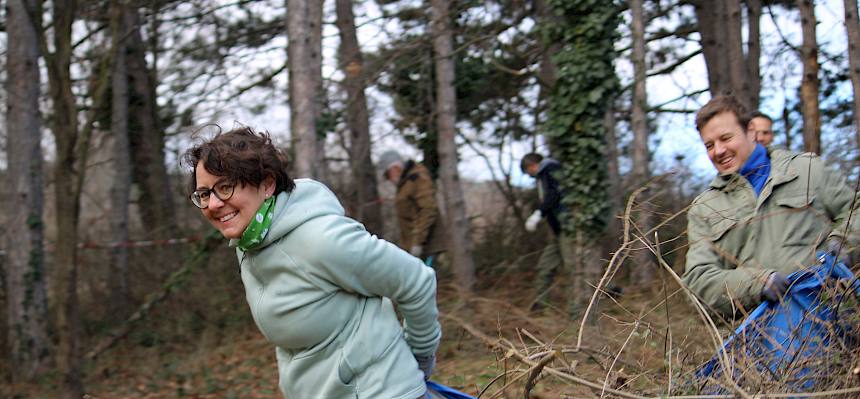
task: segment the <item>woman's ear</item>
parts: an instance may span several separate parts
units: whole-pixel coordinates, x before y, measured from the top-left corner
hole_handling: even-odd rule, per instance
[[[273,195],[276,188],[276,184],[275,180],[273,176],[269,175],[263,180],[262,185],[263,188],[267,198],[272,196]]]

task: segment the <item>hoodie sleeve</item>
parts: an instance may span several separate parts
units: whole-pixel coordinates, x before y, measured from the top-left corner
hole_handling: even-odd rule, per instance
[[[317,220],[314,234],[308,235],[309,245],[303,256],[314,264],[316,273],[346,291],[366,296],[388,297],[396,303],[405,323],[405,338],[415,355],[429,355],[435,353],[441,338],[441,333],[436,302],[436,283],[435,272],[417,259],[393,244],[369,234],[359,223],[343,216],[326,216]]]
[[[561,192],[559,183],[554,174],[560,169],[560,165],[556,164],[549,164],[541,174],[540,183],[543,186],[544,194],[543,200],[538,208],[544,216],[548,215],[555,210],[559,206],[561,199]]]

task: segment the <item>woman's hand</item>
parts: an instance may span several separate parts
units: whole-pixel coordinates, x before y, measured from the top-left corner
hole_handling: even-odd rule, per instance
[[[418,367],[424,374],[424,379],[425,381],[429,380],[434,370],[435,366],[436,358],[435,354],[427,356],[420,356],[416,355],[415,358],[418,363]]]

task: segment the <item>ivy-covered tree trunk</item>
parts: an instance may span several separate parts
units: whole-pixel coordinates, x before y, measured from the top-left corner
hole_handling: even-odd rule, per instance
[[[32,14],[36,8],[36,0],[13,0],[6,4],[7,58],[6,93],[7,175],[6,186],[9,196],[3,248],[6,250],[5,275],[6,311],[8,327],[8,348],[4,348],[10,356],[13,383],[25,381],[48,369],[50,358],[50,343],[48,339],[48,316],[43,241],[43,159],[40,142],[42,137],[39,110],[40,85],[39,46]]]
[[[548,119],[543,126],[544,134],[556,143],[555,157],[563,164],[561,184],[565,194],[563,201],[570,213],[562,228],[576,241],[577,260],[573,277],[569,307],[571,316],[575,318],[581,315],[593,292],[603,266],[600,254],[600,239],[604,233],[608,215],[608,191],[604,115],[618,87],[613,64],[615,56],[614,44],[619,18],[619,11],[616,4],[602,0],[550,0],[549,4],[559,19],[545,28],[545,41],[565,43],[554,59],[558,69],[558,77],[549,102]]]
[[[430,32],[433,38],[433,42],[436,78],[436,123],[439,135],[438,140],[440,163],[439,172],[442,186],[446,212],[448,237],[448,249],[459,289],[465,294],[471,293],[475,282],[474,263],[472,256],[472,245],[464,196],[457,169],[458,159],[456,144],[456,97],[454,85],[455,71],[453,55],[453,38],[449,8],[450,0],[431,0],[432,19]]]
[[[812,0],[796,0],[800,12],[802,36],[802,46],[800,52],[800,57],[803,64],[803,72],[800,92],[803,121],[802,127],[804,151],[821,154],[820,138],[821,125],[819,103],[819,76],[818,49],[816,35],[816,20],[814,12],[814,5]]]
[[[339,52],[340,67],[345,76],[343,84],[346,94],[347,107],[346,114],[346,123],[349,134],[349,160],[353,179],[352,184],[356,202],[355,217],[365,225],[368,231],[381,236],[383,228],[381,209],[377,185],[376,172],[371,159],[368,109],[365,94],[366,75],[364,62],[357,38],[355,22],[351,0],[336,0],[337,25],[340,33],[341,42]]]

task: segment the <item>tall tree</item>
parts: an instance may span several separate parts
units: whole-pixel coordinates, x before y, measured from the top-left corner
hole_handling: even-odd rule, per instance
[[[5,273],[9,352],[12,361],[13,381],[26,380],[45,370],[50,360],[48,333],[48,318],[43,246],[43,158],[40,144],[42,139],[39,112],[40,78],[39,59],[39,44],[35,27],[37,22],[30,19],[38,11],[37,0],[11,0],[6,2],[7,60],[7,72],[5,87],[7,92],[6,117],[8,181],[6,186],[12,196],[7,214],[9,218],[4,245],[7,251]]]
[[[288,59],[289,83],[290,127],[295,155],[295,172],[298,177],[320,178],[323,170],[322,145],[318,137],[317,120],[320,114],[321,58],[322,0],[287,0]]]
[[[357,204],[356,215],[357,219],[363,222],[370,232],[381,234],[383,226],[375,169],[371,160],[369,120],[367,102],[365,95],[366,75],[364,60],[358,43],[355,22],[351,0],[336,0],[337,25],[340,33],[339,65],[344,74],[344,86],[347,102],[346,123],[350,138],[349,149],[349,161],[353,178],[352,182]]]
[[[855,0],[844,0],[845,23],[848,46],[848,52],[850,72],[853,90],[853,105],[854,127],[856,132],[858,148],[860,145],[860,23],[858,23],[858,2]]]
[[[457,99],[454,85],[455,75],[455,68],[449,0],[430,0],[432,17],[430,31],[433,39],[434,59],[436,78],[436,124],[439,136],[438,151],[440,159],[439,172],[445,204],[448,234],[448,247],[459,288],[466,293],[471,292],[475,282],[471,235],[467,217],[464,197],[457,168],[459,162],[456,143],[456,109]]]
[[[632,48],[631,58],[634,69],[633,91],[631,105],[631,127],[633,131],[632,166],[632,184],[637,187],[646,183],[650,176],[649,163],[650,152],[648,146],[649,134],[647,116],[648,102],[646,88],[646,78],[647,74],[646,59],[645,26],[643,0],[631,0],[630,5],[632,17],[631,22]],[[633,277],[637,283],[647,284],[653,277],[654,267],[649,250],[642,250],[634,253]],[[638,225],[643,232],[651,228],[651,213],[647,202],[641,202],[638,208]]]
[[[758,74],[752,76],[751,64],[758,65],[759,54],[756,37],[748,42],[751,46],[745,54],[742,39],[742,11],[740,0],[692,0],[695,10],[700,40],[708,74],[710,94],[715,95],[731,93],[738,97],[748,107],[757,106],[758,92],[754,89],[760,86]],[[758,18],[749,18],[752,28],[751,32],[757,30]],[[753,13],[748,14],[753,17]]]
[[[111,235],[115,241],[124,242],[129,239],[129,203],[132,179],[130,150],[128,133],[129,105],[129,90],[126,59],[127,48],[125,43],[135,26],[124,23],[125,8],[129,6],[126,0],[112,0],[110,6],[110,28],[114,55],[111,73],[112,96],[111,103],[111,127],[114,178],[110,191],[110,208],[109,215]],[[110,297],[111,314],[115,319],[124,318],[130,308],[129,300],[130,296],[128,278],[128,262],[129,258],[128,247],[121,245],[111,249],[110,259],[111,269],[109,281],[111,282]]]
[[[144,43],[141,32],[143,23],[138,10],[139,0],[135,0],[122,9],[122,17],[127,30],[124,42],[129,95],[128,125],[133,181],[140,189],[138,198],[133,199],[139,206],[142,214],[146,216],[140,219],[149,238],[173,238],[177,231],[176,215],[174,203],[175,192],[168,173],[164,155],[164,132],[161,125],[156,97],[157,78],[154,67],[150,67],[146,60],[151,46],[152,58],[157,58],[157,41],[151,44]],[[153,8],[150,18],[156,21],[158,11],[157,4]],[[151,35],[155,36],[156,28]]]
[[[758,109],[760,101],[761,81],[760,63],[761,45],[760,20],[762,13],[762,0],[746,0],[747,10],[747,45],[746,68],[746,81],[748,84],[748,93],[749,105],[751,109]]]
[[[804,143],[804,151],[821,154],[820,139],[821,125],[819,103],[819,74],[818,49],[816,35],[816,20],[814,12],[814,5],[812,0],[797,0],[797,5],[799,9],[801,20],[802,42],[800,56],[803,66],[803,72],[800,93],[803,122],[802,128]]]
[[[606,187],[607,169],[604,117],[618,89],[613,63],[616,56],[614,46],[619,18],[619,11],[614,3],[601,0],[551,0],[549,3],[560,20],[546,26],[544,40],[564,42],[564,46],[554,58],[557,64],[559,75],[549,103],[548,118],[543,127],[545,134],[557,143],[556,156],[563,165],[561,183],[565,193],[564,202],[571,211],[564,228],[576,241],[576,259],[570,299],[570,315],[575,318],[582,314],[592,294],[601,270],[600,241],[605,231],[609,200]]]
[[[70,68],[73,50],[72,39],[72,27],[75,17],[78,3],[74,0],[61,0],[53,2],[52,12],[53,52],[49,51],[45,31],[42,27],[41,20],[33,21],[38,28],[41,49],[47,69],[49,92],[52,103],[51,130],[56,144],[56,158],[53,170],[58,238],[55,253],[57,272],[56,296],[62,299],[62,309],[58,313],[57,327],[59,338],[57,361],[64,380],[63,398],[80,398],[83,394],[83,386],[80,373],[82,361],[79,339],[80,335],[80,320],[77,291],[77,248],[78,234],[77,230],[80,212],[80,196],[85,170],[85,157],[89,141],[80,135],[76,100]]]

